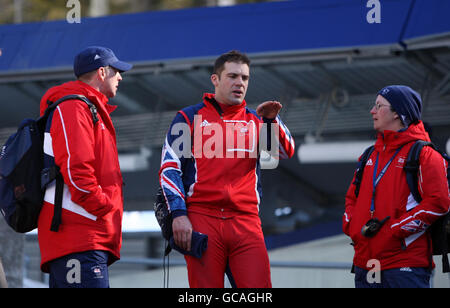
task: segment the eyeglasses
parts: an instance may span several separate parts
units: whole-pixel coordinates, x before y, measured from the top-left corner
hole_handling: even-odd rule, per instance
[[[380,110],[380,108],[384,106],[387,107],[392,107],[389,105],[377,103],[375,103],[375,105],[371,108],[375,107],[376,111]]]

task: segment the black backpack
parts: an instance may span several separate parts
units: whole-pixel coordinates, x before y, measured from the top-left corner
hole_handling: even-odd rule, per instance
[[[450,159],[448,155],[438,150],[436,146],[432,143],[421,140],[417,140],[411,148],[403,169],[406,173],[406,177],[409,188],[416,202],[420,203],[422,199],[418,187],[418,175],[420,163],[419,162],[420,152],[424,146],[429,146],[441,154],[444,159],[448,162],[447,169],[447,180],[450,186]],[[433,251],[433,255],[442,255],[442,264],[444,273],[450,272],[450,266],[448,256],[450,245],[450,213],[448,213],[441,217],[430,226],[429,231],[431,235]],[[353,183],[355,186],[355,194],[358,196],[364,168],[368,159],[374,150],[374,146],[371,146],[364,151],[358,164],[355,174],[355,179]]]
[[[10,136],[1,150],[0,157],[0,210],[9,226],[17,232],[24,233],[31,231],[37,227],[38,220],[44,197],[46,186],[56,180],[54,215],[51,227],[52,231],[57,232],[61,223],[62,199],[64,183],[63,178],[56,165],[45,168],[43,146],[45,129],[50,115],[60,103],[69,100],[79,100],[85,102],[89,107],[95,124],[98,120],[96,106],[85,97],[80,95],[68,95],[54,103],[48,102],[49,106],[42,117],[35,120],[27,119],[22,122],[16,133]]]

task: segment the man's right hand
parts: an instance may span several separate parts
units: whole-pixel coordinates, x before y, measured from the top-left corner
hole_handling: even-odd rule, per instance
[[[174,241],[176,245],[184,250],[189,251],[191,250],[192,227],[192,225],[190,221],[187,216],[180,216],[173,219],[172,229],[173,233]]]

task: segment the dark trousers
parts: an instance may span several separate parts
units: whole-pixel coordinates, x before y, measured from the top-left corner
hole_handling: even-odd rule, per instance
[[[108,252],[97,250],[71,254],[54,260],[50,262],[50,271],[49,288],[109,288],[108,259]]]
[[[359,267],[355,267],[355,287],[358,288],[430,288],[431,269],[427,268],[418,268],[410,267],[390,269],[381,271],[379,281],[372,281],[375,279],[367,279],[368,271]]]

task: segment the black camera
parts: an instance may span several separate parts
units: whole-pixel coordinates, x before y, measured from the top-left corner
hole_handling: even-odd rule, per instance
[[[366,237],[370,238],[376,235],[381,228],[384,224],[390,217],[391,216],[387,216],[387,217],[380,221],[378,218],[373,218],[368,221],[362,228],[361,230],[361,234]]]

